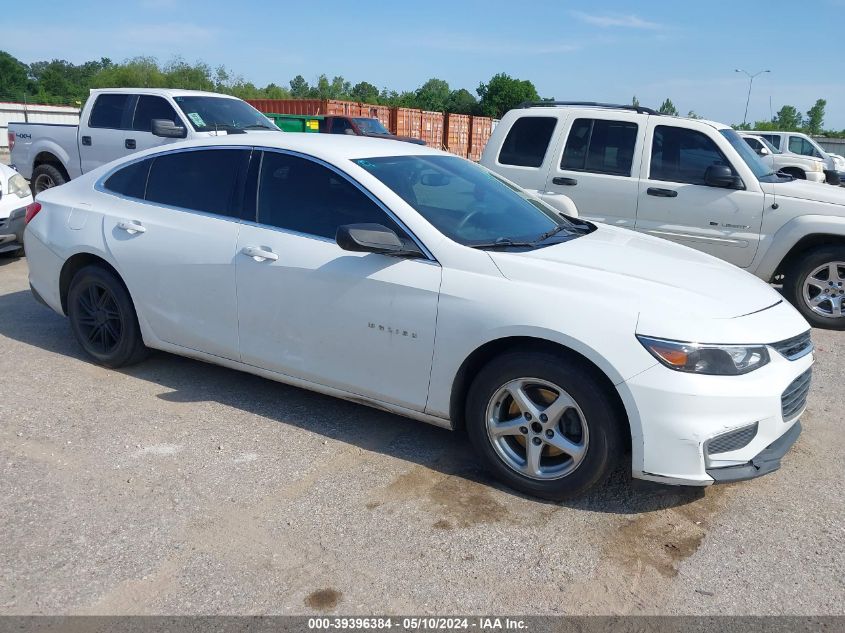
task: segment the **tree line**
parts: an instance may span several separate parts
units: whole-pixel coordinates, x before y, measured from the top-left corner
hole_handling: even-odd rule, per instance
[[[145,87],[190,89],[220,92],[246,99],[335,99],[453,113],[483,115],[499,118],[508,110],[525,101],[541,100],[532,82],[511,77],[503,73],[495,75],[488,81],[480,83],[474,94],[464,88],[452,89],[445,80],[434,78],[428,80],[415,90],[398,92],[363,81],[353,84],[341,76],[320,75],[313,84],[299,74],[284,85],[273,83],[260,87],[222,66],[214,68],[203,62],[189,63],[179,58],[163,63],[152,57],[138,57],[117,63],[108,58],[76,64],[63,60],[39,61],[27,64],[0,50],[0,99],[51,104],[82,105],[91,88]]]

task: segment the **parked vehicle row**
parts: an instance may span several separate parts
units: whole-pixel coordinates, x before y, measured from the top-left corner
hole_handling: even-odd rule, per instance
[[[823,161],[825,178],[828,183],[838,185],[845,176],[845,162],[830,154],[820,147],[817,142],[807,135],[799,132],[755,131],[753,133],[765,139],[781,152],[786,155],[806,157]],[[800,172],[790,174],[799,178],[803,178]]]
[[[221,94],[182,90],[132,89],[92,90],[81,113],[79,126],[38,123],[10,123],[8,133],[12,164],[31,184],[36,194],[54,186],[65,183],[104,164],[138,151],[184,139],[195,139],[228,134],[239,134],[247,131],[278,132],[278,128],[265,116],[240,99]]]
[[[785,153],[776,148],[764,137],[748,132],[738,132],[741,136],[760,158],[762,162],[774,172],[794,178],[821,183],[826,182],[825,165],[824,159],[791,153]]]
[[[580,217],[661,237],[706,252],[752,273],[767,282],[783,282],[785,295],[812,325],[845,330],[845,189],[780,176],[762,162],[741,136],[730,127],[714,122],[666,116],[643,107],[544,103],[509,111],[497,126],[482,155],[481,164],[529,190],[554,207],[563,196],[574,201]],[[698,281],[692,275],[683,286],[694,286]]]
[[[42,192],[27,210],[26,247],[34,296],[69,319],[73,334],[87,354],[106,367],[119,367],[142,360],[148,348],[166,350],[366,404],[448,428],[466,428],[482,462],[506,484],[529,494],[555,499],[578,495],[603,481],[629,451],[634,476],[667,483],[702,486],[751,478],[773,471],[800,433],[813,360],[808,324],[772,287],[726,262],[656,237],[624,229],[626,218],[600,224],[564,215],[467,160],[422,146],[363,137],[295,134],[255,134],[201,139],[140,152],[91,171],[65,185]],[[636,112],[540,108],[523,110],[504,121],[495,163],[517,178],[541,167],[570,130],[585,142],[563,158],[567,176],[587,186],[591,168],[638,173],[640,153],[627,151],[660,142],[652,178],[689,175],[719,151],[746,144],[702,123],[692,139]],[[741,178],[757,196],[756,164],[711,166],[703,180],[728,197],[727,179]],[[604,183],[624,205],[627,184]],[[684,185],[663,179],[647,185],[667,192]],[[597,153],[599,138],[609,145]]]

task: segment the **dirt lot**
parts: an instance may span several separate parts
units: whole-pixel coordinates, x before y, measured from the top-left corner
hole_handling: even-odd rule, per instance
[[[0,614],[225,613],[529,613],[845,614],[845,509],[842,389],[845,333],[814,332],[819,358],[804,433],[778,473],[755,481],[701,491],[633,483],[620,472],[606,488],[587,499],[561,505],[535,501],[502,489],[478,472],[465,439],[457,434],[222,368],[161,353],[126,371],[108,371],[85,361],[64,320],[36,303],[28,292],[26,260],[0,259],[0,365],[4,382],[0,412]]]

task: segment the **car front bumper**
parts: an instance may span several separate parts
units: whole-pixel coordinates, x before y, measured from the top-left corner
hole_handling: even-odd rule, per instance
[[[808,354],[794,361],[788,360],[769,347],[771,360],[766,366],[742,376],[705,376],[679,372],[657,365],[617,386],[630,415],[639,418],[632,421],[632,468],[634,477],[673,484],[703,486],[719,482],[740,480],[762,475],[777,469],[780,458],[794,442],[784,438],[800,432],[798,421],[806,406],[813,355]],[[727,450],[716,448],[715,438],[745,437],[742,442],[727,443]],[[795,384],[802,388],[795,402],[790,390]],[[786,415],[783,397],[792,401]]]
[[[22,207],[12,211],[8,218],[0,219],[0,253],[3,253],[15,251],[23,247],[23,234],[25,227],[25,220],[26,208]]]
[[[805,172],[806,180],[813,182],[821,183],[825,183],[827,179],[826,173],[822,172],[809,171]]]

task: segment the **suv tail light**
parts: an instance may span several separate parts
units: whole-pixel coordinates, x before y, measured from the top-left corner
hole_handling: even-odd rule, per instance
[[[10,152],[14,149],[15,141],[15,133],[10,131],[7,133],[8,139],[8,147]]]
[[[41,204],[37,202],[33,202],[26,207],[25,224],[29,224],[35,216],[39,213],[42,208]]]

